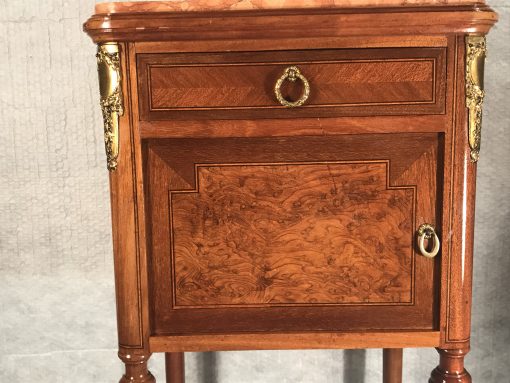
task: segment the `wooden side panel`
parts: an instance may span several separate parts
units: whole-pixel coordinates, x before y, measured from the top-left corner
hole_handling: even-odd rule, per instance
[[[476,188],[476,163],[471,162],[468,138],[468,123],[467,110],[465,106],[465,45],[464,36],[458,36],[456,40],[456,78],[453,107],[453,133],[451,145],[451,168],[449,173],[450,191],[448,209],[445,210],[449,236],[448,240],[449,252],[448,264],[444,265],[446,278],[443,283],[443,294],[446,294],[445,313],[445,328],[442,349],[460,349],[467,353],[469,346],[471,327],[471,314],[473,259],[474,219]],[[442,358],[446,360],[452,356],[447,353],[442,353]]]
[[[444,114],[445,100],[443,48],[364,49],[215,53],[163,54],[140,54],[138,60],[140,71],[139,82],[143,120],[199,118],[262,118],[300,116],[370,115],[375,113],[384,115],[407,114]],[[274,95],[275,84],[286,68],[293,65],[297,66],[310,84],[310,96],[303,106],[291,109],[281,106]],[[303,84],[299,80],[294,83],[285,80],[282,86],[282,95],[289,100],[298,100],[303,92]]]
[[[437,194],[437,159],[440,141],[437,133],[419,134],[384,134],[311,137],[184,139],[148,140],[146,165],[151,233],[151,302],[153,317],[153,335],[171,334],[252,331],[328,331],[394,329],[431,330],[437,328],[436,272],[435,261],[417,255],[414,247],[416,226],[426,222],[441,226],[436,222]]]
[[[136,143],[131,133],[132,127],[132,121],[131,116],[133,112],[128,97],[125,101],[125,113],[119,120],[122,134],[119,134],[119,144],[123,149],[119,151],[118,166],[115,172],[110,172],[110,192],[112,211],[112,236],[113,242],[117,305],[118,330],[119,344],[122,349],[139,349],[144,352],[148,326],[144,329],[142,294],[141,289],[143,275],[139,274],[141,258],[140,253],[140,242],[138,224],[139,215],[136,188],[136,173],[134,167],[135,159],[134,155]],[[124,78],[128,78],[128,45],[122,44],[121,49],[122,66]],[[123,90],[124,94],[130,95],[126,81]]]
[[[124,100],[124,115],[120,117],[118,166],[115,171],[110,172],[110,190],[112,213],[112,233],[114,256],[117,322],[119,351],[118,355],[125,365],[125,373],[119,382],[133,382],[135,377],[146,383],[154,383],[155,379],[147,369],[147,362],[150,356],[149,345],[150,326],[149,321],[149,301],[146,293],[148,289],[147,270],[145,247],[143,199],[144,195],[138,179],[141,173],[140,150],[139,136],[135,132],[137,128],[133,122],[137,115],[136,100],[133,106],[131,82],[132,44],[120,44],[122,77]]]
[[[412,236],[415,190],[413,186],[392,188],[387,185],[388,162],[368,162],[364,163],[313,163],[266,165],[201,165],[196,168],[198,192],[171,192],[171,201],[175,290],[175,307],[231,305],[358,303],[376,303],[412,302]]]

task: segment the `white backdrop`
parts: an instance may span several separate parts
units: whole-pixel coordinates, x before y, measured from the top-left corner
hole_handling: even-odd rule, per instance
[[[109,198],[98,96],[94,45],[82,31],[82,24],[93,12],[94,0],[0,0],[0,371],[0,381],[12,383],[50,382],[97,383],[117,382],[122,373],[122,364],[117,357]],[[510,238],[510,6],[506,0],[495,0],[491,2],[502,19],[490,36],[486,80],[487,95],[478,183],[472,352],[466,360],[476,383],[499,383],[508,381],[510,374],[510,255],[508,250]],[[289,351],[187,354],[187,383],[381,383],[381,350],[358,351]],[[424,383],[438,360],[435,350],[405,350],[405,383]],[[164,381],[162,355],[153,355],[150,366],[160,382]]]

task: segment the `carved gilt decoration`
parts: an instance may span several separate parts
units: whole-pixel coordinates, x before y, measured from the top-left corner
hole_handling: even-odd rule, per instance
[[[114,171],[117,167],[119,151],[119,117],[123,115],[124,111],[121,84],[121,70],[119,49],[119,45],[115,43],[106,43],[98,45],[97,58],[101,100],[100,103],[103,115],[104,129],[104,137],[107,161],[107,167],[109,171]]]
[[[470,154],[472,162],[477,162],[479,158],[480,145],[481,141],[482,113],[482,108],[485,95],[483,82],[484,70],[484,65],[486,54],[486,40],[485,36],[473,36],[466,37],[466,105],[469,110],[469,143],[471,152]]]

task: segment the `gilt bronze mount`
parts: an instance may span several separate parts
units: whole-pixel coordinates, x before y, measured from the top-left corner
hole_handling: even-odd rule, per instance
[[[469,110],[469,134],[470,156],[472,162],[478,162],[479,156],[481,139],[482,117],[482,108],[485,95],[483,79],[484,75],[484,65],[486,54],[486,40],[485,36],[472,35],[466,37],[466,105]]]
[[[123,115],[124,111],[121,84],[121,75],[120,52],[119,45],[115,43],[106,43],[98,45],[98,50],[96,55],[97,59],[101,100],[100,101],[103,116],[104,128],[104,137],[107,161],[107,167],[109,171],[113,171],[117,169],[119,150],[119,117]]]

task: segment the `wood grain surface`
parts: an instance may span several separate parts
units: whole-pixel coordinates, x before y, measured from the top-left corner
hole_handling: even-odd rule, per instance
[[[260,333],[189,335],[151,336],[150,341],[150,347],[153,352],[161,352],[168,351],[177,352],[188,351],[192,352],[209,351],[252,350],[280,350],[303,349],[348,349],[394,347],[437,347],[440,335],[438,331],[388,331],[384,332],[370,331],[357,332],[351,331],[341,333],[319,332],[297,333],[293,332],[289,333]]]
[[[383,383],[402,383],[403,367],[403,348],[384,348],[383,351]]]
[[[205,53],[173,54],[138,54],[141,118],[146,121],[194,119],[249,118],[321,117],[349,115],[443,114],[445,109],[445,48],[408,48],[404,49],[355,49],[255,52]],[[287,108],[282,106],[275,97],[274,88],[277,81],[289,66],[297,66],[310,84],[310,94],[304,105],[298,108]],[[282,94],[287,100],[294,101],[300,98],[304,87],[301,80],[294,82],[284,81],[281,88]]]
[[[218,65],[158,66],[150,67],[151,110],[194,108],[272,107],[279,106],[272,92],[272,87],[283,73],[285,68],[291,65],[297,65],[302,73],[309,80],[311,87],[310,96],[305,105],[310,106],[344,104],[408,102],[433,102],[434,59],[416,59],[407,61],[386,61],[358,62],[354,60],[350,62],[314,63],[278,63]],[[284,96],[292,100],[300,96],[302,89],[301,81],[297,81],[292,89],[283,89]],[[285,81],[284,86],[293,84]]]
[[[151,296],[155,334],[260,331],[349,330],[406,328],[415,330],[434,329],[437,316],[435,302],[436,262],[416,255],[414,247],[415,227],[424,222],[436,223],[437,193],[436,172],[439,137],[437,133],[404,133],[313,137],[156,139],[146,141],[146,183],[151,239]]]
[[[182,352],[166,352],[165,355],[165,367],[166,383],[185,383],[185,354]]]
[[[465,348],[451,349],[443,349],[439,348],[437,349],[440,355],[440,361],[438,366],[432,371],[429,383],[471,383],[472,381],[471,376],[464,366],[464,359],[469,351],[469,347],[463,347]]]
[[[411,302],[411,280],[412,234],[415,191],[414,187],[388,188],[388,164],[384,162],[350,163],[201,166],[196,167],[198,192],[171,192],[175,292],[175,306],[287,304],[370,303]]]
[[[365,7],[290,9],[193,12],[135,12],[104,14],[95,14],[84,25],[85,30],[95,42],[120,41],[201,41],[206,43],[210,41],[276,40],[291,39],[302,40],[303,45],[307,45],[308,39],[359,36],[367,37],[388,35],[459,34],[469,33],[478,34],[486,34],[497,20],[497,14],[484,4],[449,6],[412,6],[369,8]],[[207,47],[203,51],[211,51]]]
[[[116,290],[116,301],[118,341],[119,347],[118,356],[125,365],[125,372],[119,383],[155,383],[155,378],[148,369],[147,362],[151,355],[147,341],[150,335],[149,318],[149,301],[143,297],[148,288],[147,267],[147,259],[145,249],[144,213],[143,193],[137,188],[141,185],[137,182],[141,175],[140,158],[141,150],[139,137],[135,134],[120,134],[119,139],[119,144],[122,149],[119,153],[119,162],[116,172],[109,172],[110,184],[110,193],[112,212],[112,233]],[[136,128],[133,124],[133,120],[137,113],[137,107],[133,108],[128,96],[125,105],[125,111],[119,122],[126,132]],[[122,53],[122,78],[128,78],[130,50],[129,44],[121,44],[120,49]],[[124,81],[122,90],[124,94],[130,95],[129,82]]]

